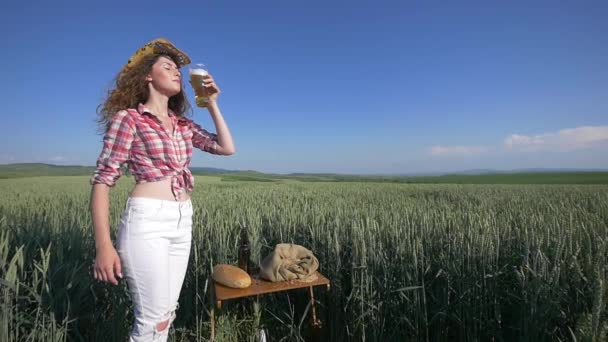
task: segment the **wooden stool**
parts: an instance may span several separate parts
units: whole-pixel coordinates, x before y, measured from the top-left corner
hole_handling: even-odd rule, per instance
[[[294,280],[290,281],[272,282],[259,278],[259,275],[252,276],[252,283],[249,287],[241,289],[230,288],[217,283],[210,277],[211,283],[212,284],[210,293],[212,302],[210,314],[211,326],[211,340],[215,340],[215,312],[214,308],[217,306],[218,310],[221,310],[222,302],[226,300],[241,298],[252,296],[257,296],[269,293],[279,292],[308,287],[309,289],[313,320],[313,326],[319,327],[321,323],[317,318],[314,298],[313,287],[318,286],[325,285],[328,291],[330,288],[330,280],[317,271],[312,277],[317,276],[317,279],[311,282],[300,281]]]

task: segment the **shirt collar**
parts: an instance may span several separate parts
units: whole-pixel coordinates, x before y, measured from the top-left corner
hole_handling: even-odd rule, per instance
[[[140,115],[145,115],[153,117],[157,119],[159,118],[149,109],[143,104],[139,102],[137,110],[138,111]],[[182,116],[178,116],[170,109],[169,108],[168,113],[169,117],[174,118],[172,117],[177,117],[178,122],[184,122],[188,121]]]
[[[157,117],[152,111],[143,104],[141,103],[139,103],[137,108],[138,112],[142,115],[147,114]],[[169,117],[175,116],[175,114],[169,109],[168,113]]]

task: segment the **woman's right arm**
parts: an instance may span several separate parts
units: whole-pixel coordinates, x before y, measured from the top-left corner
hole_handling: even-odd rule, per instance
[[[106,246],[111,246],[112,242],[110,238],[109,229],[109,199],[110,187],[105,184],[96,184],[92,186],[90,202],[90,209],[94,228],[95,244],[96,249]]]
[[[94,278],[100,280],[117,284],[116,276],[122,278],[120,260],[111,240],[109,219],[110,205],[110,189],[114,186],[121,175],[120,166],[129,159],[131,145],[135,135],[135,125],[127,111],[121,111],[114,115],[110,121],[103,140],[103,148],[97,160],[97,168],[90,181],[92,186],[90,202],[90,208],[95,237],[96,256],[94,266]]]
[[[90,209],[93,223],[95,240],[96,256],[93,270],[95,279],[105,281],[117,285],[118,281],[116,277],[122,278],[122,269],[120,259],[112,243],[110,236],[109,213],[109,199],[110,187],[105,184],[94,184],[92,187],[90,202]]]

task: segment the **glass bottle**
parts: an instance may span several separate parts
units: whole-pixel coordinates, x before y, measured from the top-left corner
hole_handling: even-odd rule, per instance
[[[249,263],[250,257],[250,246],[247,228],[246,225],[241,225],[240,234],[240,240],[238,264],[239,267],[249,274],[250,272],[249,267],[250,261]]]

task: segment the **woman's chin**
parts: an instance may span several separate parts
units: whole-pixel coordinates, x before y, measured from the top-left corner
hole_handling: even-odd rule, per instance
[[[171,90],[167,90],[164,92],[166,96],[170,98],[171,97],[179,94],[181,90],[182,89],[169,89]]]

